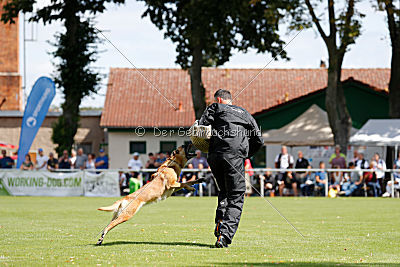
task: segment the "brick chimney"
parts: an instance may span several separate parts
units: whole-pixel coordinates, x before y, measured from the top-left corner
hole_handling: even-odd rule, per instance
[[[15,24],[5,24],[0,21],[0,34],[1,38],[0,47],[0,104],[1,102],[0,110],[23,110],[21,81],[21,77],[19,73],[19,23],[17,18]],[[1,4],[5,2],[0,2],[0,17],[2,13],[2,8]]]

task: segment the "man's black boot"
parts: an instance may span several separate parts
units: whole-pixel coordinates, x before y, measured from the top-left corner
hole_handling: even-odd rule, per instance
[[[218,248],[224,248],[228,247],[228,244],[226,239],[223,235],[219,235],[219,236],[215,244],[215,247]]]

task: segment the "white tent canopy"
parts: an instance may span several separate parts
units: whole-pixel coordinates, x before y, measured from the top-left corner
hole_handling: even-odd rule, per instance
[[[279,129],[267,131],[263,135],[264,142],[267,144],[278,144],[290,146],[330,146],[334,145],[333,134],[329,125],[327,113],[316,105],[315,104],[290,123]],[[352,132],[356,131],[353,127]]]
[[[400,146],[400,119],[371,119],[356,133],[350,138],[350,144],[354,145],[373,146]]]

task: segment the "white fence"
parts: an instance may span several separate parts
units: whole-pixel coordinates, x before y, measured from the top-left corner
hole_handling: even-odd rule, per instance
[[[87,196],[110,197],[120,196],[119,179],[119,172],[130,173],[132,169],[110,169],[104,170],[100,169],[92,170],[74,170],[74,169],[51,171],[25,171],[13,169],[0,169],[0,195],[33,196]],[[263,174],[268,171],[274,175],[283,172],[306,172],[313,173],[323,171],[327,173],[333,173],[340,172],[344,174],[355,173],[361,174],[367,172],[373,172],[373,170],[343,169],[285,169],[255,168],[246,171],[252,171],[256,174]],[[204,176],[211,171],[207,169],[183,169],[182,173],[196,173],[200,176]],[[142,187],[144,178],[149,174],[156,172],[156,169],[141,169],[139,179]],[[203,186],[198,186],[199,196],[207,195],[211,196],[211,185],[207,184],[205,193]],[[260,177],[259,182],[259,192],[261,197],[264,197],[266,191],[264,178]],[[382,171],[390,174],[390,180],[393,185],[397,179],[395,179],[394,172],[400,174],[400,170],[387,169]],[[395,186],[391,186],[390,196],[395,197]],[[324,195],[328,197],[329,183],[328,186],[324,186]],[[362,189],[367,197],[367,185],[364,183]],[[384,192],[386,188],[381,188]]]

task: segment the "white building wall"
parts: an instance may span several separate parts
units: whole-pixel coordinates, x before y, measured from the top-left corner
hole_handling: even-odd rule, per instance
[[[146,154],[140,154],[139,157],[143,164],[147,163],[148,158],[147,154],[151,152],[156,153],[160,151],[160,141],[176,141],[178,146],[183,145],[185,141],[190,141],[189,137],[184,136],[182,129],[179,133],[177,128],[172,130],[165,130],[164,134],[160,134],[160,132],[156,130],[146,130],[146,133],[142,136],[138,136],[135,131],[129,132],[108,132],[108,149],[110,164],[110,168],[114,169],[117,168],[127,168],[128,161],[132,158],[132,154],[129,153],[129,141],[146,141]]]

